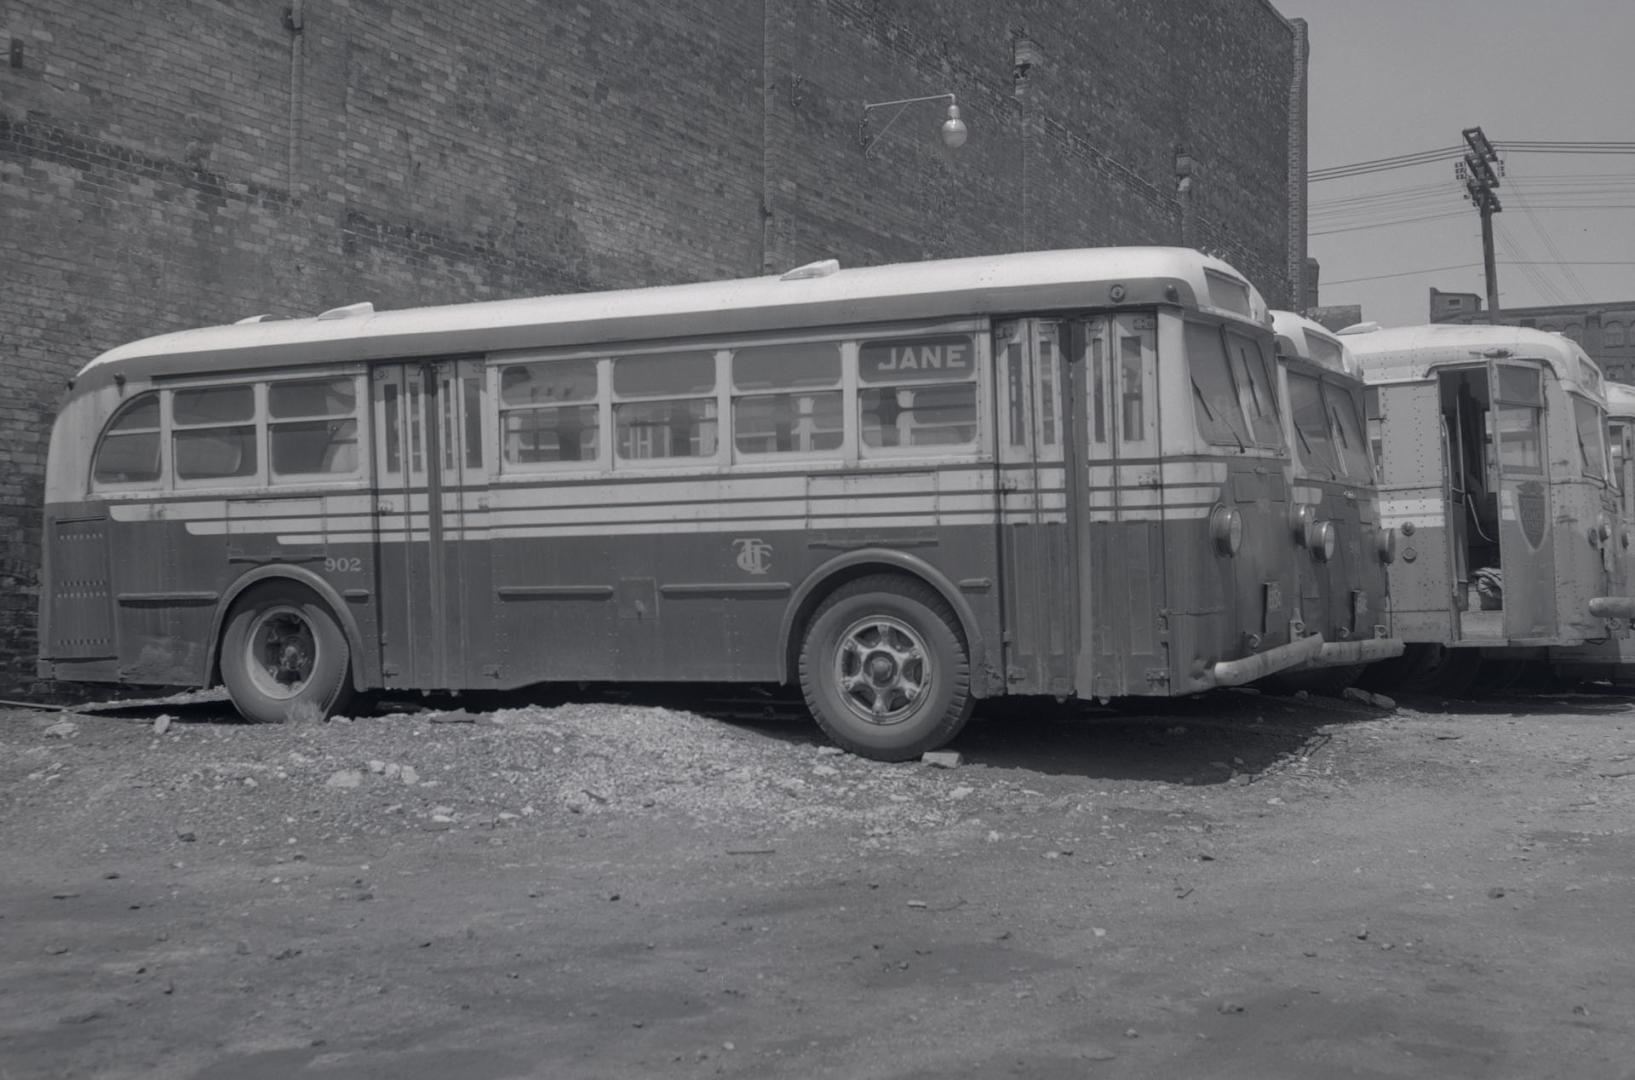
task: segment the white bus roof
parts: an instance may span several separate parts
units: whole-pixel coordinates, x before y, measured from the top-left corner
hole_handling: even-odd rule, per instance
[[[1361,366],[1365,380],[1370,384],[1425,380],[1439,367],[1470,364],[1490,358],[1532,359],[1547,363],[1561,381],[1585,386],[1598,397],[1602,390],[1600,370],[1574,341],[1558,334],[1520,326],[1446,323],[1381,329],[1361,326],[1340,333]]]
[[[1344,340],[1318,322],[1294,312],[1275,310],[1271,312],[1279,352],[1306,360],[1328,369],[1346,374],[1358,379],[1362,378],[1361,368]]]
[[[1224,261],[1184,248],[1130,247],[1026,252],[847,269],[820,262],[785,275],[380,311],[364,303],[307,318],[255,321],[170,333],[115,347],[84,366],[79,377],[100,384],[118,374],[174,374],[302,364],[404,358],[762,332],[808,327],[1141,304],[1182,304],[1267,325],[1265,302],[1245,278]]]
[[[1604,385],[1609,416],[1622,419],[1635,418],[1635,385],[1608,380]]]

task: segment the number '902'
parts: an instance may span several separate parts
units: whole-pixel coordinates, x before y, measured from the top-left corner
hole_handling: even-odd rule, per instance
[[[362,559],[358,557],[325,557],[323,565],[325,571],[333,573],[348,573],[361,572],[363,568]]]

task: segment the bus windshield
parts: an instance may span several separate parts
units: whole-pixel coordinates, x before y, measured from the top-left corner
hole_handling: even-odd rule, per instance
[[[1291,409],[1296,438],[1296,450],[1302,464],[1309,471],[1337,480],[1343,471],[1330,433],[1328,412],[1323,399],[1323,390],[1318,380],[1312,376],[1290,372],[1288,376]]]
[[[1220,331],[1217,327],[1188,322],[1185,330],[1188,359],[1195,409],[1199,431],[1209,443],[1245,448],[1252,442]]]
[[[1583,475],[1605,481],[1606,477],[1603,436],[1604,426],[1601,410],[1592,402],[1574,395],[1573,402],[1578,446]]]

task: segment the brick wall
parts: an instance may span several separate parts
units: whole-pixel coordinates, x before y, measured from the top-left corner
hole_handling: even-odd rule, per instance
[[[629,0],[615,5],[375,0],[36,0],[0,4],[0,652],[0,691],[31,681],[45,436],[64,379],[100,351],[132,338],[259,313],[297,314],[368,298],[381,307],[750,275],[833,255],[848,264],[1075,245],[1181,242],[1174,153],[1183,144],[1197,163],[1189,239],[1247,271],[1274,303],[1289,303],[1291,254],[1289,161],[1305,130],[1289,91],[1304,84],[1295,30],[1262,0],[1030,0],[1012,7],[913,0]],[[911,106],[865,157],[858,140],[862,102],[955,92],[972,135],[962,151],[946,152],[936,134],[942,106]],[[1015,41],[1031,41],[1038,61],[1014,78]]]

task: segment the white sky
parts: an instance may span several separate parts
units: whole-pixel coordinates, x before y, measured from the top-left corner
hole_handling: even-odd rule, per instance
[[[1306,20],[1310,31],[1309,166],[1316,169],[1463,144],[1461,130],[1480,125],[1491,141],[1520,140],[1635,142],[1635,0],[1277,0],[1279,11]],[[1321,304],[1361,303],[1365,318],[1396,325],[1426,322],[1428,287],[1484,294],[1479,217],[1454,177],[1451,159],[1309,185],[1310,235],[1363,224],[1366,228],[1309,236],[1309,253],[1321,262]],[[1494,216],[1501,305],[1517,307],[1566,302],[1635,300],[1635,155],[1503,153],[1505,173],[1497,193],[1503,209]],[[1575,266],[1507,265],[1511,260],[1567,261]],[[1379,200],[1337,206],[1335,202],[1364,195],[1381,195]],[[1585,202],[1619,208],[1555,209]],[[1449,215],[1392,226],[1384,221]]]

